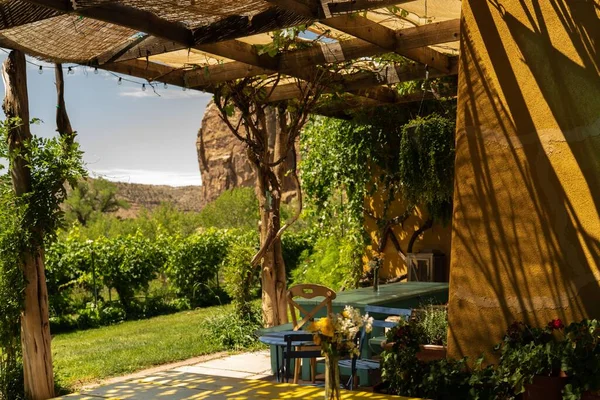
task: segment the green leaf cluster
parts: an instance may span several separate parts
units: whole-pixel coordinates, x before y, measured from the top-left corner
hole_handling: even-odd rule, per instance
[[[19,337],[20,321],[25,283],[22,275],[23,255],[27,253],[43,254],[44,244],[53,241],[56,237],[57,229],[64,224],[64,215],[60,206],[66,195],[65,183],[73,184],[85,174],[78,146],[67,137],[42,138],[34,136],[26,140],[17,148],[9,148],[8,141],[11,130],[24,123],[18,119],[8,119],[0,123],[0,159],[8,160],[10,173],[17,163],[26,165],[31,176],[27,183],[27,193],[17,196],[13,188],[9,174],[0,175],[0,398],[17,399],[23,397],[21,357],[21,346]],[[0,172],[6,167],[0,165]]]
[[[222,294],[219,288],[218,272],[227,254],[229,240],[227,231],[210,228],[202,232],[176,241],[172,247],[172,252],[168,260],[167,275],[173,283],[179,296],[187,299],[193,307],[204,305],[208,302],[214,303],[214,299],[219,300]]]
[[[92,219],[96,218],[103,213],[114,212],[121,208],[127,209],[131,206],[125,201],[117,198],[117,189],[116,185],[102,178],[98,178],[91,180],[79,180],[70,193],[64,203],[67,222],[71,223],[77,221],[84,226],[88,224]]]

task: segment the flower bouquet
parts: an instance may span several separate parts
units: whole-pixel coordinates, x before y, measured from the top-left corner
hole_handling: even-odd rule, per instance
[[[367,333],[371,331],[373,319],[366,315],[362,316],[359,310],[347,305],[342,313],[332,315],[309,324],[308,331],[313,333],[313,341],[321,347],[321,351],[325,358],[326,363],[325,382],[325,400],[336,400],[340,398],[340,381],[338,360],[343,356],[359,356],[360,350],[357,344],[357,338],[363,326]]]

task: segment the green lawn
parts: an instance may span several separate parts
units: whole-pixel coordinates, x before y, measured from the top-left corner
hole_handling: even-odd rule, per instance
[[[137,321],[132,321],[112,326],[65,334],[56,335],[52,341],[54,367],[59,383],[66,388],[75,389],[86,383],[113,376],[118,376],[156,365],[172,362],[224,350],[222,345],[211,339],[211,334],[205,327],[204,321],[212,315],[223,313],[230,306],[218,306]]]

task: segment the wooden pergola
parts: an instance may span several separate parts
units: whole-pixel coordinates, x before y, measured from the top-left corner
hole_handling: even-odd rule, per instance
[[[328,80],[331,91],[343,92],[343,103],[338,106],[321,109],[322,113],[335,114],[336,110],[385,104],[413,102],[423,99],[422,93],[399,94],[392,86],[402,82],[457,74],[458,42],[460,31],[460,0],[358,0],[342,1],[320,0],[184,0],[170,1],[148,0],[5,0],[0,2],[0,46],[21,50],[27,54],[49,62],[76,63],[145,79],[149,82],[160,82],[212,93],[217,84],[246,77],[279,73],[300,80],[309,79],[320,65],[364,60],[387,53],[396,53],[414,62],[390,63],[377,69],[337,73]],[[260,47],[272,43],[270,32],[306,24],[313,37],[302,48],[280,52],[274,56],[261,54]],[[280,83],[265,101],[274,102],[297,97],[301,89],[297,83]]]
[[[245,120],[246,137],[242,137],[234,126],[229,129],[253,150],[252,161],[257,173],[257,190],[261,212],[261,249],[253,259],[253,265],[262,260],[263,309],[273,325],[287,321],[285,306],[285,271],[280,252],[280,235],[288,225],[282,227],[279,212],[281,183],[286,173],[281,163],[290,154],[295,139],[309,112],[338,115],[351,108],[415,102],[439,96],[426,86],[407,92],[396,87],[399,83],[457,75],[461,0],[213,0],[0,0],[0,47],[13,49],[3,67],[6,94],[3,108],[7,116],[29,121],[25,54],[52,63],[73,63],[145,79],[151,84],[160,82],[216,94],[217,104],[224,116],[224,104],[218,105],[223,88],[253,78],[267,86],[266,95],[253,103],[253,111],[242,100],[235,104]],[[28,397],[41,400],[53,397],[54,390],[43,251],[37,244],[23,255],[23,270],[26,283],[21,321],[25,390]],[[63,68],[57,68],[57,131],[69,142],[75,137],[65,110]],[[22,196],[32,191],[31,168],[18,155],[10,166],[15,195]],[[332,102],[319,109],[298,107],[302,112],[286,110],[284,100],[318,98],[323,91],[336,93],[341,101]],[[16,154],[31,137],[28,124],[20,124],[9,130],[8,147]],[[301,26],[305,34],[295,37],[294,46],[281,47],[275,31]],[[266,108],[279,113],[279,122],[268,127]],[[318,75],[327,77],[316,85],[314,79]],[[279,128],[279,132],[271,143],[271,134]],[[297,180],[294,157],[292,175]],[[318,96],[310,93],[318,85]],[[253,112],[257,123],[249,116]]]

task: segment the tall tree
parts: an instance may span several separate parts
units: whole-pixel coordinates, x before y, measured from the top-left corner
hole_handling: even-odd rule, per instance
[[[281,249],[281,235],[299,216],[302,207],[300,185],[296,172],[296,158],[295,143],[301,130],[323,91],[322,81],[326,74],[321,71],[315,71],[314,76],[305,83],[296,80],[300,95],[296,100],[273,104],[265,102],[283,78],[280,74],[269,77],[254,77],[226,83],[215,90],[215,103],[223,120],[237,138],[246,144],[248,157],[256,173],[256,193],[259,201],[260,219],[260,249],[253,259],[252,265],[261,265],[263,319],[267,327],[287,323],[286,295],[286,271]],[[297,212],[290,221],[282,225],[281,218],[281,203],[283,179],[289,173],[296,183],[299,199]],[[285,162],[288,157],[293,157],[292,168],[286,172]]]
[[[12,51],[3,65],[2,73],[6,94],[3,105],[7,120],[2,124],[0,144],[0,157],[8,158],[10,181],[2,178],[2,211],[16,216],[13,223],[18,225],[18,235],[14,235],[2,243],[3,268],[22,272],[25,287],[14,287],[14,297],[22,299],[20,322],[25,394],[28,399],[42,400],[54,397],[54,381],[50,343],[50,334],[48,312],[48,296],[45,273],[45,257],[44,244],[56,238],[56,231],[63,221],[60,206],[66,197],[65,182],[73,184],[85,174],[82,165],[81,154],[73,140],[73,133],[70,127],[58,126],[61,134],[58,138],[44,139],[33,136],[30,131],[30,119],[28,105],[25,55],[19,51]]]
[[[27,397],[33,399],[46,399],[54,397],[54,381],[50,343],[51,339],[49,326],[48,297],[46,285],[43,248],[41,243],[37,243],[21,255],[23,272],[26,284],[23,310],[21,318],[21,336],[22,344],[25,388]],[[3,107],[7,119],[20,119],[21,123],[13,126],[8,133],[8,145],[10,153],[17,154],[11,162],[10,173],[15,194],[19,197],[25,196],[32,191],[31,171],[27,160],[20,153],[32,137],[29,127],[29,117],[25,55],[21,51],[12,50],[3,66],[3,78],[6,92]],[[35,238],[42,236],[37,227],[31,226]]]

